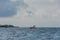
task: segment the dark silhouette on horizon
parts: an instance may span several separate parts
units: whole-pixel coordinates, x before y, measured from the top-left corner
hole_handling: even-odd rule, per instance
[[[0,27],[15,27],[12,25],[0,25]]]

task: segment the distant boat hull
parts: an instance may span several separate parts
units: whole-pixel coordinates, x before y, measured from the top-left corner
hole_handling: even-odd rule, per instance
[[[30,29],[35,29],[36,28],[34,24],[31,28],[30,26]]]

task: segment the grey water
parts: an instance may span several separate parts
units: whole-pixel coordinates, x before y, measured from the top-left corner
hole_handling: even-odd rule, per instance
[[[33,29],[20,27],[11,27],[3,28],[5,27],[0,27],[0,40],[60,40],[60,28],[37,28]]]

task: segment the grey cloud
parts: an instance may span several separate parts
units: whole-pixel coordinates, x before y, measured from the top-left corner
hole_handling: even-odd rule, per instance
[[[23,1],[21,0],[20,0],[16,2],[12,2],[9,0],[0,0],[0,17],[8,17],[13,16],[17,14],[17,8],[19,4],[20,6],[23,5]]]

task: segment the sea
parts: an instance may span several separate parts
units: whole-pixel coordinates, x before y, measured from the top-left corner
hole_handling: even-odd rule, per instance
[[[6,27],[0,27],[0,40],[60,40],[60,28],[49,28],[45,27],[41,28],[43,27],[38,28],[34,28],[30,29],[28,26],[28,28],[22,27],[10,27],[4,28]]]

